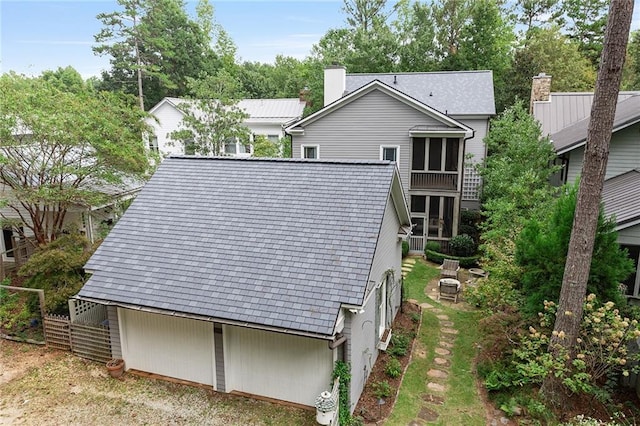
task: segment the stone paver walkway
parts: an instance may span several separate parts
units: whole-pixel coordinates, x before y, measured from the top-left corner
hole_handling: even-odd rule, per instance
[[[421,395],[421,404],[416,418],[410,421],[407,426],[423,426],[438,420],[439,414],[436,408],[445,403],[447,384],[450,372],[452,353],[455,349],[454,342],[458,331],[449,316],[445,314],[444,310],[430,303],[421,303],[420,307],[435,314],[439,322],[440,338],[438,344],[434,349],[435,355],[433,368],[427,372],[427,379],[425,385],[427,392]],[[437,279],[433,279],[425,288],[425,295],[431,299],[454,309],[469,309],[465,304],[437,300]],[[495,426],[512,424],[497,409],[492,415],[488,425]],[[403,277],[410,271],[410,267],[405,274],[405,265],[403,261]],[[411,260],[411,269],[415,263],[415,259]]]
[[[435,349],[436,357],[434,360],[435,367],[427,372],[427,379],[426,388],[430,393],[423,394],[421,398],[422,402],[417,418],[411,421],[408,425],[415,426],[421,426],[437,420],[439,415],[435,407],[443,404],[447,388],[447,381],[450,373],[451,359],[451,351],[454,345],[446,341],[448,338],[455,337],[451,334],[445,335],[445,330],[454,330],[454,324],[447,315],[442,313],[442,309],[433,307],[430,303],[422,303],[421,307],[435,313],[440,323],[440,332],[442,338]]]

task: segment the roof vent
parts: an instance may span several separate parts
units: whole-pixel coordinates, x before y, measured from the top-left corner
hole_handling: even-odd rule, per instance
[[[396,84],[397,84],[397,77],[398,76],[394,75],[394,79],[393,83]]]

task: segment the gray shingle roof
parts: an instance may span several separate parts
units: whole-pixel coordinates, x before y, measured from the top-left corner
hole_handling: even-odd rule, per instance
[[[495,103],[492,71],[452,71],[450,72],[401,73],[346,74],[346,92],[352,92],[374,80],[378,80],[392,87],[445,114],[452,115],[495,115]]]
[[[555,133],[550,136],[552,142],[558,154],[562,154],[582,145],[586,142],[588,128],[590,117],[584,119]],[[614,132],[622,129],[640,121],[640,95],[635,96],[631,96],[622,101],[617,104],[613,127]]]
[[[602,197],[605,213],[608,216],[615,215],[617,225],[619,229],[629,226],[640,220],[640,170],[635,169],[606,180],[604,183]]]
[[[171,157],[166,159],[86,265],[93,275],[79,293],[80,297],[110,301],[252,324],[331,336],[341,303],[360,305],[363,300],[385,208],[396,171],[393,163],[382,161],[325,161]]]

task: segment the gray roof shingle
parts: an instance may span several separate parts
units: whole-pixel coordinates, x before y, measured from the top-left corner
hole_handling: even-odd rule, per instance
[[[552,142],[558,154],[562,154],[582,145],[586,142],[587,137],[587,133],[590,117],[588,117],[555,133],[550,136]],[[640,121],[640,95],[632,96],[618,102],[613,125],[613,132],[617,131],[636,123]]]
[[[249,323],[329,336],[333,330],[341,304],[362,304],[386,204],[395,173],[395,164],[384,161],[275,160],[181,157],[171,157],[166,159],[86,265],[93,274],[78,295],[82,297]]]
[[[374,80],[378,80],[419,101],[444,114],[451,115],[495,115],[495,103],[492,71],[449,71],[445,72],[397,73],[346,74],[346,92],[352,92]]]

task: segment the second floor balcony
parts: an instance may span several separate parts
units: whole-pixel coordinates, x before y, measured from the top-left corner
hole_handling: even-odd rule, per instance
[[[443,172],[421,171],[411,171],[410,174],[411,177],[410,182],[410,189],[432,189],[458,191],[459,176],[458,172]]]

